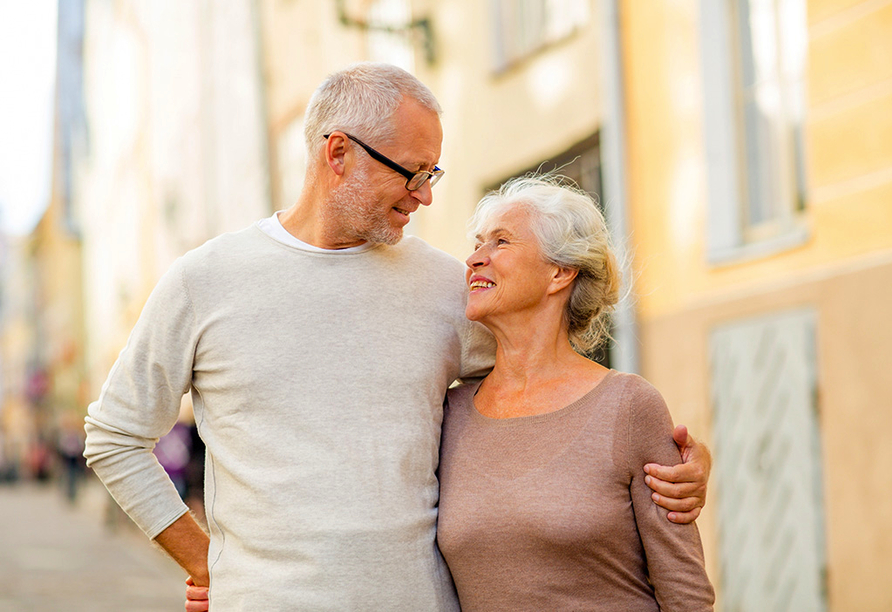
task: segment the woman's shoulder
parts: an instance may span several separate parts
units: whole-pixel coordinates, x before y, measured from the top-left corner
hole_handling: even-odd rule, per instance
[[[665,400],[654,385],[638,374],[613,371],[610,381],[611,384],[616,385],[614,397],[619,400],[615,405],[616,409],[626,414],[634,421],[641,419],[647,420],[656,417],[668,416],[668,410]]]
[[[655,386],[640,375],[627,373],[619,373],[613,378],[617,383],[622,385],[622,401],[618,403],[617,410],[621,411],[635,437],[639,441],[649,439],[653,436],[661,439],[667,436],[671,441],[671,434],[673,426],[672,418],[665,400]]]
[[[660,393],[653,384],[640,375],[633,373],[614,371],[612,378],[613,382],[621,387],[625,396],[630,399],[635,399],[646,400],[661,397]]]

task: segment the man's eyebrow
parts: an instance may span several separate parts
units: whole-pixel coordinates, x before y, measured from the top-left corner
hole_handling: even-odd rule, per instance
[[[437,167],[437,163],[418,162],[406,166],[407,168],[412,169],[417,172],[422,171],[427,171],[428,169],[432,170],[433,168]]]

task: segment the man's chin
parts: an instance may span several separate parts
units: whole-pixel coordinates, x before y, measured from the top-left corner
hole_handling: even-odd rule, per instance
[[[377,231],[363,238],[367,241],[374,244],[384,244],[392,246],[398,244],[403,237],[403,232],[402,228],[392,228],[387,231]]]
[[[382,240],[381,243],[393,246],[399,243],[403,239],[403,234],[402,230],[399,230],[399,233],[395,235],[389,236],[387,240]]]

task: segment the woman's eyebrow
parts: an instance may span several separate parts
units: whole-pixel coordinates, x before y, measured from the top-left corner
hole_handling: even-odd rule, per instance
[[[509,237],[514,238],[514,236],[509,230],[505,228],[498,227],[491,230],[489,230],[484,234],[476,234],[475,239],[479,241],[484,241],[486,236],[495,237],[495,236],[504,235]]]

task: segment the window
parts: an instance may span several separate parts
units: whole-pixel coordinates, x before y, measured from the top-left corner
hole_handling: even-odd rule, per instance
[[[495,50],[494,70],[502,71],[543,47],[569,35],[588,22],[590,15],[590,0],[491,0],[491,9],[495,28],[494,36]]]
[[[489,186],[486,191],[498,189],[502,184],[510,178],[524,175],[531,172],[543,173],[552,172],[568,177],[597,201],[601,201],[601,186],[600,141],[599,134],[595,133],[578,142],[564,151],[520,172],[497,183]]]
[[[805,0],[724,0],[701,3],[702,43],[709,192],[709,257],[716,262],[765,253],[801,242],[805,235],[802,217],[805,199],[803,141],[805,60],[807,51]]]

